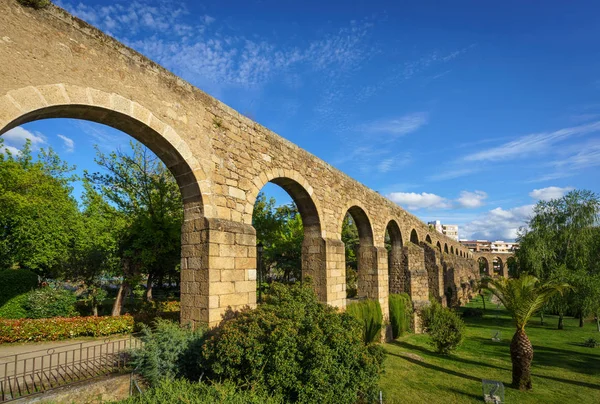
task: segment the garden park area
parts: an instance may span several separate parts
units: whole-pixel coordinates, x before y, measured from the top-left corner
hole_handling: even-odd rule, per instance
[[[436,354],[429,344],[427,335],[407,334],[386,345],[386,369],[380,384],[387,402],[418,403],[455,403],[482,402],[482,379],[489,379],[503,382],[505,389],[505,399],[507,403],[600,403],[600,349],[583,346],[586,340],[593,338],[600,340],[595,324],[587,321],[581,329],[577,319],[564,318],[564,330],[557,330],[558,317],[545,315],[543,327],[538,315],[527,324],[527,332],[534,347],[534,355],[532,369],[533,391],[521,391],[509,387],[511,380],[511,359],[509,349],[510,341],[514,333],[514,325],[509,313],[502,307],[486,303],[487,308],[482,318],[463,316],[466,325],[465,340],[453,354],[446,356]],[[460,311],[471,308],[483,309],[481,297],[479,296]],[[497,342],[491,340],[499,330],[501,339]]]

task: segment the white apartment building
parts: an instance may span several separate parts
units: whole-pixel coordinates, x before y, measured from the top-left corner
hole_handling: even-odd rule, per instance
[[[458,237],[458,226],[456,225],[447,225],[443,224],[438,220],[434,220],[436,221],[432,221],[428,222],[428,225],[432,227],[437,231],[457,241],[459,240]]]

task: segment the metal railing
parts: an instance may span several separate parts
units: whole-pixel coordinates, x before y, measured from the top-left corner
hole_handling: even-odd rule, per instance
[[[4,402],[30,395],[40,393],[69,384],[74,383],[117,372],[127,367],[129,359],[129,351],[141,346],[141,341],[133,335],[126,338],[114,339],[107,338],[102,342],[83,342],[61,346],[49,349],[33,351],[0,357],[0,402]]]

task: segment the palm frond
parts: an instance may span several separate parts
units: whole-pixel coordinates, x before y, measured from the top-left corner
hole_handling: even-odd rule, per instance
[[[519,278],[513,279],[502,278],[490,280],[487,287],[502,303],[511,313],[518,329],[523,329],[531,317],[556,293],[562,293],[570,288],[569,284],[554,282],[541,283],[536,277],[530,275],[523,275]]]

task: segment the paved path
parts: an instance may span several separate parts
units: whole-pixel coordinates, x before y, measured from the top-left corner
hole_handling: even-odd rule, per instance
[[[63,350],[67,348],[67,346],[75,344],[81,344],[84,346],[96,345],[105,341],[107,341],[127,338],[129,335],[113,335],[115,336],[93,338],[95,337],[75,338],[61,341],[43,342],[17,343],[5,344],[0,344],[0,363],[2,357],[18,354],[24,354],[34,352],[39,356],[45,353],[41,351],[46,351],[50,349],[58,350],[58,348]]]

